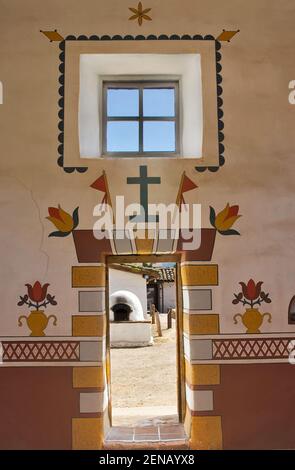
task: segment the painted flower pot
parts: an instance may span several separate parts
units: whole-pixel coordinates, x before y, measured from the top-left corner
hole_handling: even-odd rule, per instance
[[[51,319],[52,317],[54,326],[56,326],[57,320],[56,316],[55,315],[51,315],[47,317],[43,310],[35,310],[31,311],[29,316],[25,316],[23,315],[19,317],[18,324],[20,326],[22,326],[22,320],[24,319],[27,323],[28,328],[32,331],[31,332],[30,336],[35,336],[40,337],[45,336],[44,330],[45,330],[47,326],[50,319]]]
[[[212,256],[215,243],[216,235],[216,228],[201,228],[201,241],[200,245],[197,249],[191,250],[185,250],[184,245],[188,240],[183,239],[181,232],[178,241],[177,251],[182,253],[183,260],[188,261],[211,261]]]
[[[77,229],[72,231],[76,252],[78,261],[81,263],[86,263],[103,262],[104,254],[112,254],[110,240],[106,238],[98,239],[94,237],[93,229]]]
[[[237,318],[240,317],[242,322],[247,329],[246,332],[247,333],[251,334],[260,333],[260,328],[263,322],[264,318],[264,317],[268,317],[268,321],[270,324],[271,320],[271,315],[272,314],[268,313],[261,314],[257,308],[247,308],[243,315],[239,314],[234,315],[234,321],[236,325],[238,323]]]

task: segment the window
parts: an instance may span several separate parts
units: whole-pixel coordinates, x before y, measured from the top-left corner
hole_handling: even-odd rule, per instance
[[[174,156],[179,155],[179,130],[178,81],[117,81],[103,81],[103,88],[104,97],[103,102],[103,154],[114,156]]]
[[[293,296],[289,304],[288,315],[288,323],[291,324],[295,324],[295,296]]]

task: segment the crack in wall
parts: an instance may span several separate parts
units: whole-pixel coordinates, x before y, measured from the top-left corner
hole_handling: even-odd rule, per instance
[[[46,260],[44,273],[43,278],[45,281],[48,272],[49,266],[49,261],[50,259],[48,254],[43,248],[44,237],[45,233],[45,229],[41,215],[41,211],[38,203],[35,197],[32,189],[28,187],[25,183],[16,176],[14,175],[9,175],[10,178],[14,178],[19,184],[25,188],[25,189],[30,195],[32,201],[37,210],[37,213],[38,217],[41,227],[41,237],[39,247],[39,251],[44,255]]]

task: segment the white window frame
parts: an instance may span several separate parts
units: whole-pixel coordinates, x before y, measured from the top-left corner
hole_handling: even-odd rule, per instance
[[[108,75],[118,76],[123,75],[181,75],[181,98],[183,109],[181,121],[181,155],[177,158],[173,157],[167,160],[183,159],[188,162],[194,160],[200,171],[204,171],[207,167],[216,169],[223,164],[220,153],[224,151],[223,145],[222,121],[219,128],[219,116],[216,111],[222,106],[219,88],[216,84],[216,61],[220,61],[216,54],[216,44],[214,40],[171,40],[131,40],[102,40],[66,41],[66,52],[64,60],[65,73],[62,74],[64,97],[59,100],[61,125],[63,126],[63,141],[59,148],[61,165],[72,168],[85,166],[96,168],[97,162],[103,157],[101,144],[102,140],[99,109],[101,105],[100,89],[98,85],[100,77]],[[118,157],[106,157],[105,162],[110,161]],[[153,160],[160,161],[156,156]]]

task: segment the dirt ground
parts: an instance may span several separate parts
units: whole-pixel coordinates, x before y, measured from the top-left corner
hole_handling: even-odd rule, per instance
[[[131,348],[111,349],[111,373],[112,383],[111,387],[113,418],[113,425],[132,424],[141,419],[147,420],[152,419],[160,420],[165,416],[174,419],[177,412],[177,384],[176,361],[176,333],[174,319],[172,329],[167,330],[167,315],[160,314],[163,336],[158,338],[155,325],[153,325],[154,345],[141,348]]]

